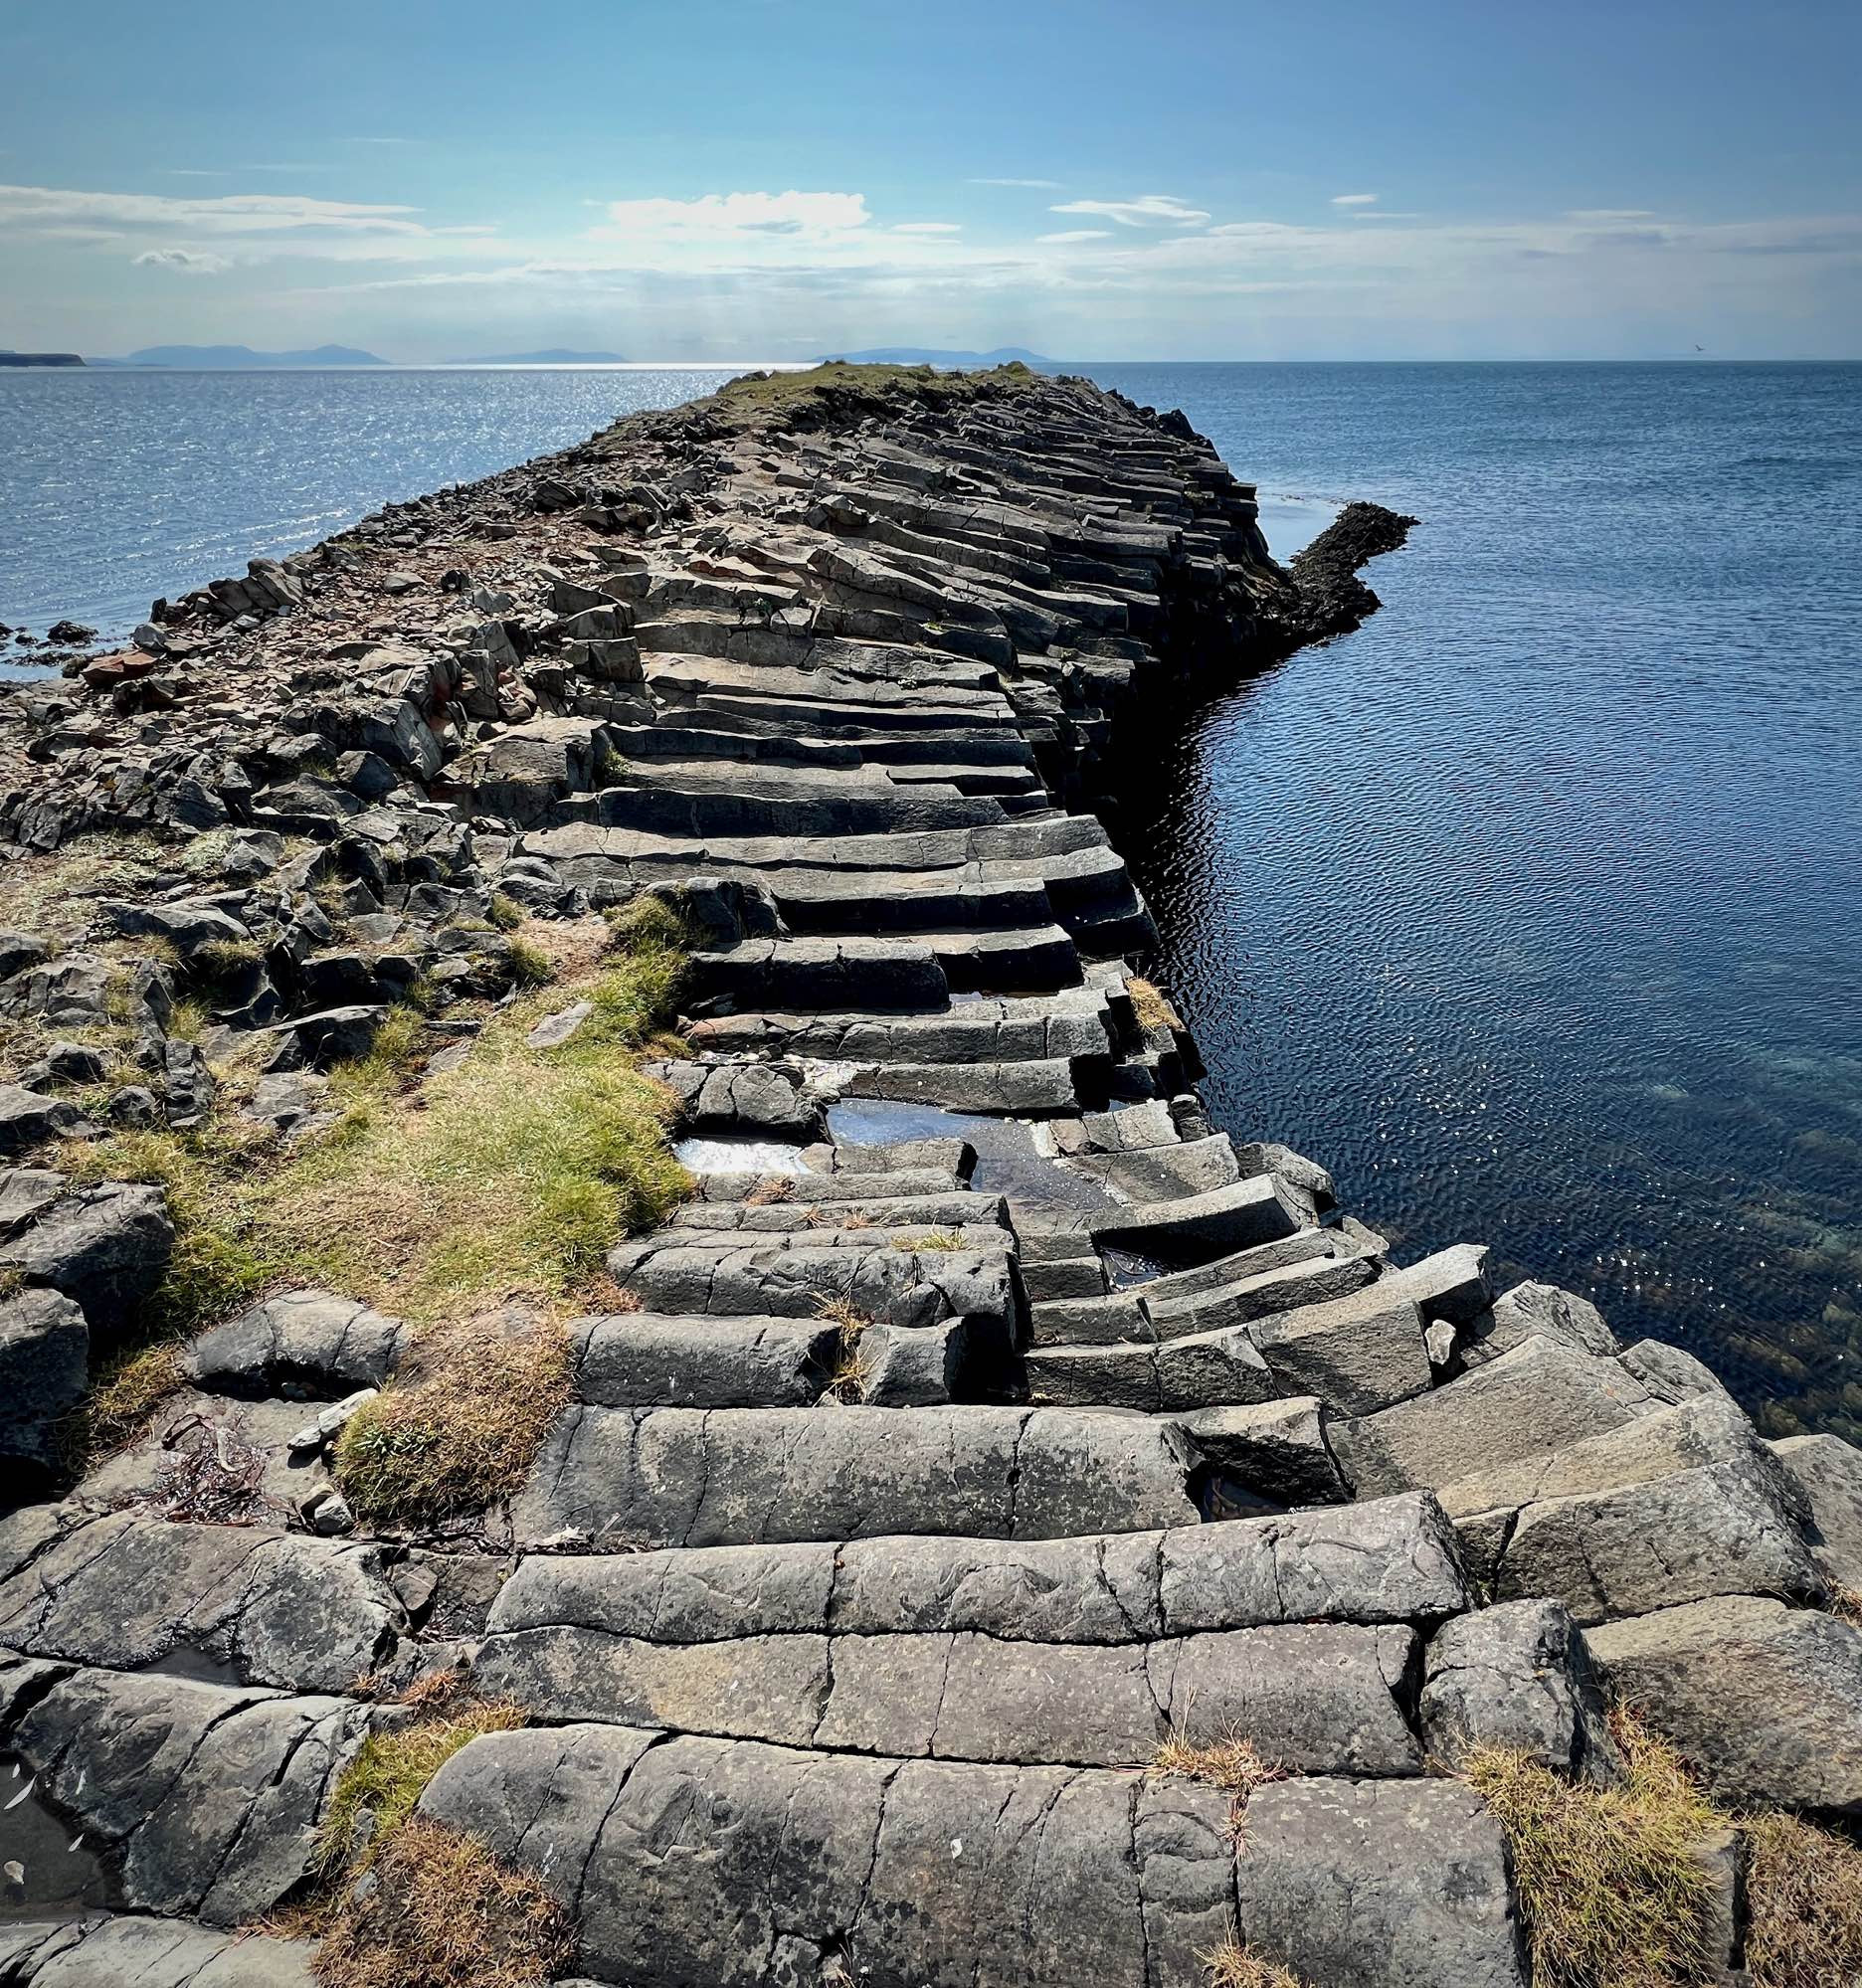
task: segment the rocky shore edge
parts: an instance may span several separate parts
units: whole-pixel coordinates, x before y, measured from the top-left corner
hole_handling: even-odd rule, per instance
[[[579,448],[383,512],[308,552],[154,607],[132,645],[0,695],[0,1983],[187,1988],[1032,1984],[1346,1988],[1718,1981],[1795,1988],[1862,1968],[1862,1454],[1824,1435],[1767,1444],[1705,1366],[1654,1341],[1623,1348],[1584,1299],[1537,1283],[1496,1291],[1477,1242],[1401,1264],[1313,1160],[1207,1118],[1191,1033],[1141,968],[1155,935],[1091,799],[1143,775],[1126,760],[1156,714],[1357,625],[1377,604],[1359,572],[1414,522],[1357,504],[1284,570],[1267,555],[1253,496],[1189,425],[1073,379],[832,365],[621,423]]]

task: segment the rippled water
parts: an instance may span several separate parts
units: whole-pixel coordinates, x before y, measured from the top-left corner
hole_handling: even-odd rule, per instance
[[[1179,405],[1263,491],[1269,538],[1286,553],[1348,496],[1377,497],[1422,517],[1410,547],[1372,571],[1387,609],[1356,636],[1294,658],[1186,725],[1122,830],[1167,934],[1163,966],[1206,1051],[1210,1101],[1233,1130],[1285,1138],[1331,1166],[1350,1204],[1417,1250],[1463,1238],[1493,1241],[1507,1264],[1592,1293],[1621,1331],[1667,1336],[1707,1356],[1775,1429],[1820,1424],[1862,1438],[1862,367],[1532,366],[1092,367],[1095,376],[1156,405]],[[579,440],[620,413],[708,391],[723,374],[672,370],[250,375],[0,373],[0,620],[40,630],[60,614],[123,631],[162,595],[310,542],[382,503]]]
[[[1236,468],[1279,495],[1379,498],[1423,519],[1408,548],[1370,570],[1386,609],[1355,636],[1304,653],[1202,714],[1125,816],[1125,846],[1167,934],[1163,963],[1211,1068],[1206,1091],[1228,1127],[1285,1139],[1333,1168],[1348,1203],[1415,1248],[1486,1238],[1511,1265],[1590,1293],[1621,1332],[1671,1338],[1707,1358],[1776,1430],[1804,1423],[1862,1436],[1862,366],[1439,366],[1094,368],[1141,401],[1182,405]],[[1316,520],[1283,513],[1267,527],[1303,535]]]
[[[740,369],[540,368],[259,372],[0,371],[0,622],[41,635],[54,620],[70,616],[112,635],[127,634],[157,596],[171,597],[244,567],[255,556],[280,557],[314,543],[382,504],[473,478],[582,440],[620,416],[708,394]]]

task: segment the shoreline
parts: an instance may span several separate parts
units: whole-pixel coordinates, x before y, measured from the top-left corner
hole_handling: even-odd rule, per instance
[[[457,1673],[480,1710],[420,1798],[423,1824],[476,1840],[496,1883],[553,1885],[583,1978],[690,1988],[841,1971],[1059,1988],[1073,1954],[1155,1988],[1201,1985],[1210,1951],[1247,1944],[1311,1982],[1526,1984],[1513,1846],[1478,1764],[1495,1747],[1573,1795],[1627,1785],[1644,1741],[1603,1719],[1603,1694],[1632,1701],[1721,1802],[1831,1817],[1862,1812],[1862,1641],[1836,1591],[1862,1580],[1861,1456],[1829,1437],[1767,1446],[1704,1366],[1655,1342],[1623,1348],[1584,1301],[1536,1283],[1497,1292],[1478,1242],[1400,1263],[1316,1161],[1207,1116],[1189,1032],[1134,966],[1153,930],[1111,837],[1082,805],[1142,763],[1146,722],[1363,620],[1377,601],[1358,573],[1411,522],[1357,504],[1283,570],[1265,559],[1254,498],[1184,419],[1021,370],[913,383],[882,367],[739,386],[421,501],[174,603],[129,649],[0,703],[1,887],[59,922],[55,942],[17,938],[0,1007],[41,1055],[0,1090],[15,1168],[17,1307],[34,1306],[40,1439],[109,1354],[190,1263],[193,1311],[125,1430],[62,1503],[29,1506],[0,1624],[33,1669],[0,1739],[45,1778],[55,1816],[122,1853],[104,1940],[155,1912],[215,1939],[318,1885],[307,1855],[363,1739]],[[125,1724],[197,1718],[183,1774],[188,1840],[98,1795]],[[510,1404],[535,1401],[491,1481],[395,1475]],[[553,1218],[505,1231],[548,1154],[588,1152],[606,1173],[544,1181]],[[318,1927],[363,1945],[399,1937],[338,1887]],[[91,828],[140,836],[136,854],[86,872]],[[233,1534],[268,1556],[243,1586],[214,1573]],[[301,1942],[266,1937],[248,1965],[302,1966]],[[1734,1909],[1709,1929],[1730,1966],[1742,1934]],[[453,1249],[462,1222],[514,1254]],[[164,1569],[125,1599],[123,1564]],[[667,1139],[708,1167],[675,1178]]]

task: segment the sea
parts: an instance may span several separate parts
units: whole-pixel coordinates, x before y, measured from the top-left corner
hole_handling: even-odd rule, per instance
[[[1180,408],[1260,490],[1269,544],[1287,558],[1353,497],[1415,514],[1409,546],[1368,570],[1385,607],[1358,633],[1305,651],[1188,715],[1118,805],[1118,831],[1164,934],[1156,967],[1202,1044],[1210,1106],[1235,1135],[1283,1140],[1331,1168],[1342,1199],[1410,1256],[1458,1241],[1489,1242],[1499,1277],[1538,1276],[1591,1297],[1623,1338],[1660,1337],[1705,1359],[1774,1435],[1819,1428],[1862,1437],[1862,365],[1717,364],[1077,365],[1147,405]],[[279,373],[0,372],[0,621],[38,633],[61,615],[121,634],[161,596],[309,544],[375,507],[578,441],[622,414],[705,394],[736,369],[639,367]]]

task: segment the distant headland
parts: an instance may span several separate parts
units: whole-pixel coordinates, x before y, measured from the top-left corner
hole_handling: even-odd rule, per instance
[[[987,352],[913,347],[896,347],[844,352],[830,355],[850,363],[901,365],[927,364],[948,368],[978,368],[1018,362],[1036,368],[1053,367],[1057,362],[1024,348],[997,348]]]
[[[360,349],[327,344],[312,349],[264,353],[243,345],[168,345],[144,348],[119,359],[95,358],[75,362],[109,368],[131,367],[202,370],[313,368],[385,366],[392,363]]]
[[[68,368],[85,366],[86,362],[82,356],[74,353],[40,353],[0,350],[0,367],[19,368]]]

